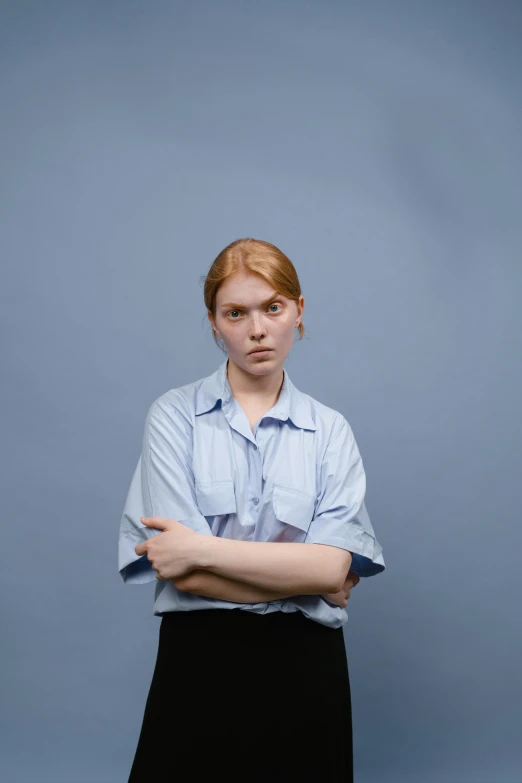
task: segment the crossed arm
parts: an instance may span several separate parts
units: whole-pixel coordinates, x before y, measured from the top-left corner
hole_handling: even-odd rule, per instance
[[[188,574],[171,580],[176,588],[188,592],[240,603],[254,603],[275,600],[305,594],[335,593],[341,589],[351,565],[352,554],[344,549],[320,544],[306,544],[238,541],[204,536],[201,544],[197,567]]]
[[[187,576],[171,580],[177,589],[191,593],[237,603],[260,603],[290,597],[294,594],[287,591],[274,591],[257,587],[253,585],[207,571],[199,569],[193,571]]]
[[[313,595],[340,591],[351,565],[352,553],[339,547],[313,543],[309,544],[241,541],[215,537],[209,531],[198,537],[198,545],[203,540],[202,550],[212,556],[191,562],[183,578],[174,577],[172,581],[177,589],[226,600],[256,602],[308,594]],[[194,520],[193,530],[207,524],[196,505],[191,485],[193,477],[184,457],[189,452],[192,433],[188,415],[183,415],[183,401],[177,397],[172,400],[157,399],[151,407],[146,420],[141,460],[135,475],[135,484],[129,494],[130,509],[137,500],[141,509],[170,518],[174,507],[181,518]],[[332,537],[344,540],[344,535],[335,533],[336,528],[342,528],[353,517],[364,494],[362,466],[353,436],[347,422],[341,417],[330,437],[321,468],[321,498],[316,509],[316,525],[333,527]],[[349,504],[341,502],[343,490],[348,483],[354,487]]]

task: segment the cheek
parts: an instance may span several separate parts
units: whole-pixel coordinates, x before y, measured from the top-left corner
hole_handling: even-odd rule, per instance
[[[290,332],[292,335],[293,333],[295,322],[295,317],[289,314],[288,316],[281,320],[280,327],[281,332]]]

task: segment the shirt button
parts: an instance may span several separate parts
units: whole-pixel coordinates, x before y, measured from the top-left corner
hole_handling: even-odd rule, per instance
[[[253,448],[255,449],[253,450],[257,450],[258,449],[257,445],[254,444]]]
[[[253,502],[256,506],[259,502],[259,498],[257,497],[256,497],[254,499],[253,497]]]

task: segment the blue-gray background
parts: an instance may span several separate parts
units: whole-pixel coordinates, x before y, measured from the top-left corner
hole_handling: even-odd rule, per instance
[[[521,62],[522,8],[519,2],[375,2],[19,2],[0,4],[1,49],[2,465],[1,783],[124,783],[128,777],[157,650],[159,619],[152,615],[153,586],[125,586],[117,572],[117,531],[125,497],[140,450],[145,411],[166,390],[212,373],[223,357],[211,339],[199,280],[222,247],[241,235],[267,239],[286,251],[297,267],[305,298],[306,339],[295,345],[285,364],[296,386],[345,414],[354,429],[368,473],[368,508],[389,569],[353,590],[345,630],[353,698],[356,783],[521,783],[521,673],[521,282]]]

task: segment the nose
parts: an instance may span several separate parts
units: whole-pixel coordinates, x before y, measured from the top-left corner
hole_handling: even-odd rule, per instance
[[[249,330],[250,336],[254,339],[258,339],[264,335],[266,335],[266,328],[262,326],[262,322],[259,315],[253,315]]]

